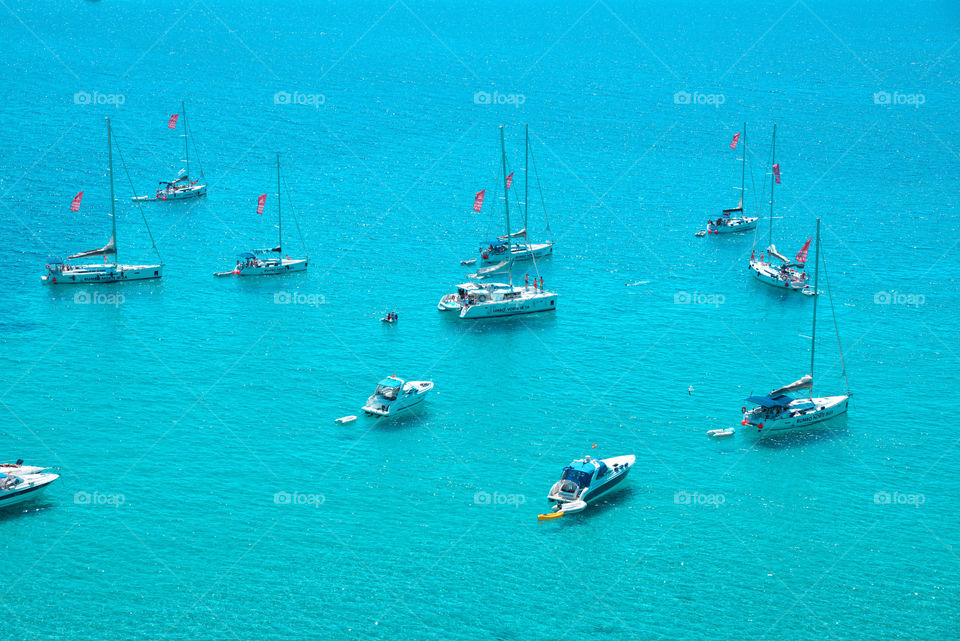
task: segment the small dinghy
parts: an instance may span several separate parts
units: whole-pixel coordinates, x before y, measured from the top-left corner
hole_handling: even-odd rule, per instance
[[[465,266],[472,265],[476,264],[477,260],[476,258],[472,258],[474,259],[461,260],[460,264]]]
[[[335,422],[342,424],[350,423],[356,421],[357,417],[356,415],[349,415],[335,419]]]
[[[703,230],[703,229],[696,232],[695,236],[698,237],[703,237],[707,234],[707,230]]]
[[[724,429],[717,429],[709,430],[707,433],[708,436],[718,438],[731,436],[735,434],[735,428],[726,428]]]
[[[398,320],[398,315],[394,312],[390,312],[385,316],[381,318],[381,322],[388,323],[396,323]]]

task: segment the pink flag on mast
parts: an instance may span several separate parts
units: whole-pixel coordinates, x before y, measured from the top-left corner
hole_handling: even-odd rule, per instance
[[[511,174],[507,176],[506,181],[506,187],[508,190],[511,186],[514,173],[514,172],[511,172]]]
[[[257,214],[262,215],[264,209],[266,198],[266,194],[261,194],[258,199]]]
[[[75,212],[79,211],[84,191],[80,191],[73,199],[70,207],[70,211]]]
[[[807,260],[808,252],[812,238],[808,239],[800,251],[796,254],[796,260],[798,263],[805,264]]]
[[[485,189],[478,192],[475,196],[475,201],[473,206],[473,210],[480,213],[485,194]]]
[[[739,132],[734,134],[734,136],[731,143],[730,144],[730,148],[732,149],[736,149],[741,134]]]
[[[178,114],[173,114],[169,119],[168,124],[168,128],[173,129],[175,129],[177,122],[178,118]]]
[[[775,179],[776,184],[780,184],[781,183],[780,174],[780,168],[779,163],[775,163],[772,168]]]

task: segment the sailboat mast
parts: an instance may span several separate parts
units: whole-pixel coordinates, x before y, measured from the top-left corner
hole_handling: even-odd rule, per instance
[[[280,258],[282,263],[283,252],[282,251],[282,219],[281,212],[280,173],[280,155],[277,151],[277,185],[278,207],[278,246],[280,249]]]
[[[770,167],[771,176],[770,213],[769,218],[769,231],[768,246],[772,244],[772,229],[774,197],[773,194],[775,181],[775,177],[773,169],[773,165],[776,163],[775,158],[776,125],[776,124],[774,124],[773,133],[771,159],[771,169]]]
[[[525,125],[525,158],[524,181],[524,223],[523,227],[524,231],[524,238],[529,248],[529,235],[527,231],[528,219],[528,195],[529,173],[528,163],[529,155],[529,142],[528,125]]]
[[[187,118],[185,112],[185,108],[183,100],[181,103],[181,113],[183,114],[184,124],[184,134],[185,154],[186,170],[186,174],[189,178],[189,152],[188,137]]]
[[[116,222],[115,201],[114,178],[112,158],[112,131],[109,117],[107,118],[108,148],[108,154],[110,181],[110,198],[112,226],[112,234],[111,238],[114,246],[114,267],[118,266],[118,256],[116,246]]]
[[[817,303],[819,296],[818,286],[819,268],[820,238],[820,218],[817,219],[815,258],[816,264],[815,268],[814,291],[813,314],[811,338],[811,356],[810,375],[813,376],[815,348],[816,327]],[[812,399],[812,385],[810,393]]]
[[[513,257],[512,250],[512,243],[509,212],[509,202],[507,181],[505,147],[503,126],[500,126],[501,153],[504,190],[504,201],[505,207],[507,251],[509,259],[510,285],[512,290],[513,286],[512,281],[512,261]]]
[[[741,187],[741,196],[740,203],[741,209],[743,208],[745,188],[745,166],[747,150],[747,144],[746,123],[743,124],[743,136],[744,140],[743,149],[742,170]],[[741,210],[741,216],[744,214]]]

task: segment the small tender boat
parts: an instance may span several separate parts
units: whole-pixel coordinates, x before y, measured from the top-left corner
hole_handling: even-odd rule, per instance
[[[735,428],[725,428],[723,429],[715,429],[707,431],[707,435],[713,437],[726,437],[731,436],[735,434]]]
[[[342,417],[335,419],[335,422],[342,424],[350,423],[356,421],[357,417],[356,415],[350,415]]]
[[[574,461],[563,470],[561,479],[553,485],[547,497],[554,505],[552,512],[538,517],[541,520],[557,518],[554,514],[576,513],[584,510],[589,503],[618,485],[627,475],[635,462],[634,454],[604,459],[595,459],[589,456]]]
[[[380,320],[385,323],[394,323],[398,322],[398,315],[394,312],[389,312],[386,316],[381,318]]]
[[[369,414],[384,416],[392,415],[421,403],[435,384],[431,381],[405,381],[395,376],[391,376],[380,381],[373,395],[370,396],[362,410]]]
[[[25,474],[19,475],[0,472],[0,508],[10,506],[39,496],[49,484],[58,479],[60,475],[51,473],[31,474]]]

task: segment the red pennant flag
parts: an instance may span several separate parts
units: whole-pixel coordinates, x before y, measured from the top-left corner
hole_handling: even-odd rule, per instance
[[[779,163],[773,165],[772,169],[774,174],[776,184],[780,184],[781,183],[780,174],[780,168]]]
[[[264,209],[266,198],[266,194],[261,194],[258,199],[257,214],[262,215]]]
[[[178,118],[178,114],[173,114],[170,118],[168,124],[168,128],[173,129],[175,129],[177,122]]]
[[[507,176],[506,181],[506,187],[508,190],[511,186],[514,173],[512,171],[511,174]]]
[[[730,145],[731,150],[732,149],[736,149],[741,134],[739,132],[734,135],[734,136]]]
[[[70,207],[70,211],[75,212],[79,211],[84,191],[80,191],[73,199]]]
[[[807,260],[808,252],[809,248],[812,238],[809,238],[806,242],[800,251],[796,254],[796,260],[798,263],[805,264]]]
[[[482,190],[475,195],[475,201],[472,209],[476,212],[480,212],[481,210],[485,194],[485,190]]]

